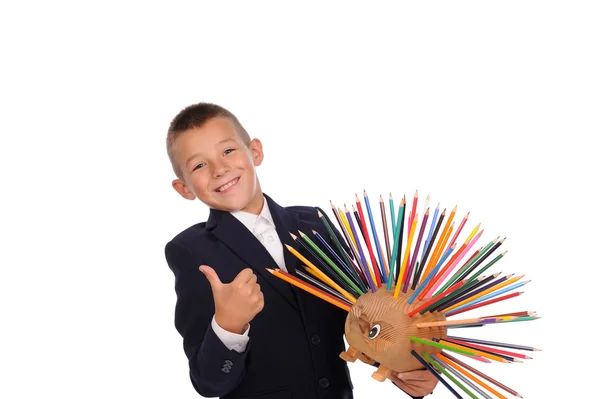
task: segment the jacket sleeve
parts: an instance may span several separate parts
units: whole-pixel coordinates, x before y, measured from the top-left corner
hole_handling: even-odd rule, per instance
[[[202,262],[185,247],[171,240],[165,247],[165,255],[167,262],[175,277],[175,289],[177,298],[175,313],[175,327],[183,338],[183,345],[185,353],[189,361],[190,377],[194,387],[199,394],[205,397],[213,397],[222,396],[230,392],[238,386],[243,377],[245,370],[245,359],[250,347],[250,342],[243,354],[228,349],[217,336],[211,326],[211,321],[215,311],[213,295],[209,282],[199,269]]]

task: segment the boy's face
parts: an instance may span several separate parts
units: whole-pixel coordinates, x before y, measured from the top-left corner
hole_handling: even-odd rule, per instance
[[[240,210],[257,214],[262,210],[263,196],[258,179],[254,168],[262,163],[263,157],[262,145],[258,139],[253,139],[247,147],[238,134],[233,123],[227,118],[218,117],[209,120],[202,127],[190,129],[179,136],[174,146],[177,161],[181,171],[183,179],[177,179],[173,181],[173,187],[185,198],[191,200],[197,198],[209,207],[225,211],[235,211]]]

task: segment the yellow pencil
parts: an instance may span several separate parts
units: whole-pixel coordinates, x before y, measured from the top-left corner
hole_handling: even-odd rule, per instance
[[[414,235],[416,229],[416,225],[418,218],[418,214],[416,214],[412,221],[405,252],[402,264],[398,276],[394,293],[394,298],[398,298],[403,277],[404,272],[407,266],[408,258]]]
[[[339,208],[338,207],[338,211],[340,215],[341,219],[346,227],[347,231],[353,242],[357,250],[357,254],[360,252],[357,243],[358,237],[355,238],[351,228],[344,212]],[[372,267],[365,255],[365,267],[368,269],[375,286],[377,286],[377,280],[374,273],[372,269]]]
[[[307,266],[308,268],[316,273],[320,279],[336,290],[351,302],[355,303],[357,299],[341,287],[321,271],[311,262],[307,259],[295,249],[289,245],[285,244],[286,248],[295,256]]]

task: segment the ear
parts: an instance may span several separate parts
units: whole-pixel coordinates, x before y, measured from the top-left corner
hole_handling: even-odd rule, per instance
[[[262,144],[259,139],[254,138],[251,142],[250,141],[249,147],[251,151],[254,165],[257,166],[261,165],[264,158],[263,147],[262,149]]]
[[[367,334],[371,328],[370,323],[367,318],[365,314],[363,313],[358,320],[359,325],[360,327],[360,329],[363,334]]]
[[[196,197],[194,193],[190,190],[189,189],[183,180],[179,179],[175,179],[172,183],[173,188],[184,198],[189,200],[193,200],[197,198]]]

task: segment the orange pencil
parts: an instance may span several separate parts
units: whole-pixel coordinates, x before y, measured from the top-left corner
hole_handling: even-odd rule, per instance
[[[271,269],[267,268],[265,269],[275,276],[285,281],[330,303],[348,312],[350,311],[351,307],[337,298],[322,290],[314,287],[297,278],[293,276],[288,273],[278,269]]]
[[[502,399],[509,399],[488,385],[487,384],[471,374],[461,367],[456,363],[448,358],[446,353],[443,352],[436,355],[445,361],[451,366],[457,370],[461,373],[466,376],[492,393]]]

